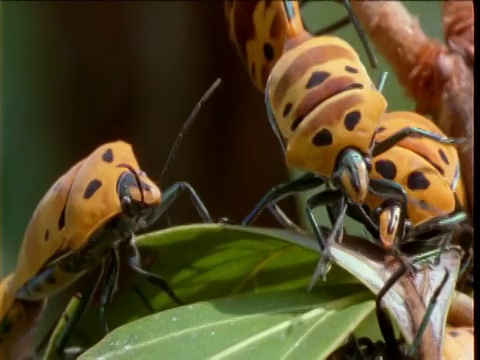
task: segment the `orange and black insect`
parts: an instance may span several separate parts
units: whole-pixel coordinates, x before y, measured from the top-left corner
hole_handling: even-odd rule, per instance
[[[356,212],[355,218],[361,220],[374,235],[379,245],[388,249],[401,250],[412,258],[429,253],[439,255],[453,233],[467,218],[463,211],[464,193],[460,177],[458,156],[454,144],[464,141],[446,137],[433,123],[417,114],[404,112],[386,113],[387,101],[373,83],[355,51],[347,42],[332,36],[313,37],[297,25],[298,12],[288,10],[292,2],[284,1],[284,13],[297,31],[296,38],[291,38],[293,30],[283,35],[286,40],[282,52],[275,60],[266,84],[265,101],[270,122],[280,141],[287,140],[286,157],[288,165],[311,172],[298,179],[276,186],[267,193],[244,220],[243,225],[249,225],[264,208],[293,193],[313,189],[326,184],[328,188],[307,200],[307,214],[321,247],[324,262],[319,269],[322,275],[328,271],[328,246],[338,235],[347,208]],[[313,215],[313,208],[320,206],[332,206],[340,201],[343,209],[331,217],[335,222],[331,237],[325,240]]]
[[[448,138],[428,120],[416,122],[421,116],[411,113],[385,113],[387,102],[373,84],[355,50],[346,42],[336,37],[328,36],[316,37],[305,35],[295,46],[285,51],[273,67],[266,86],[265,101],[270,122],[278,137],[287,139],[286,158],[290,166],[311,172],[296,180],[277,186],[264,196],[242,223],[250,224],[264,207],[292,193],[315,188],[325,184],[332,184],[336,188],[323,191],[307,200],[307,213],[323,251],[330,241],[324,239],[312,214],[312,209],[319,206],[333,204],[345,196],[348,201],[349,208],[356,207],[360,215],[371,228],[377,228],[384,247],[398,247],[400,243],[419,236],[433,236],[438,242],[431,245],[436,248],[441,238],[466,219],[466,214],[461,209],[456,192],[460,191],[458,157],[453,144],[464,141]],[[378,214],[379,227],[365,211],[364,204]],[[342,215],[336,219],[336,224],[342,221]],[[435,199],[430,198],[432,193],[436,194]],[[391,130],[382,133],[382,128]],[[394,164],[389,158],[397,159]]]
[[[248,1],[226,0],[224,4],[225,12],[229,28],[229,35],[246,67],[252,80],[257,88],[263,92],[272,68],[283,53],[285,44],[289,38],[296,39],[303,29],[303,25],[300,14],[300,8],[297,1],[291,1],[289,10],[296,14],[292,21],[288,20],[284,4],[280,1],[268,1],[262,0]]]
[[[142,269],[139,254],[134,241],[135,233],[152,225],[168,208],[175,200],[181,192],[188,192],[203,221],[212,222],[209,212],[193,188],[186,182],[175,183],[162,193],[157,185],[141,169],[130,145],[122,141],[116,141],[99,146],[87,157],[75,165],[50,188],[38,205],[27,227],[14,272],[8,277],[7,290],[0,306],[0,319],[6,322],[15,300],[28,301],[40,301],[63,289],[90,270],[106,268],[108,259],[107,283],[102,297],[101,320],[108,333],[106,310],[116,286],[119,270],[119,260],[118,247],[120,243],[127,243],[133,250],[134,255],[129,258],[129,267],[166,292],[176,303],[181,304],[180,300],[169,286],[166,280]],[[173,156],[179,141],[199,110],[202,104],[221,83],[218,78],[201,99],[186,122],[169,157],[167,164]]]
[[[284,52],[311,35],[305,30],[301,15],[301,1],[290,1],[254,0],[250,1],[234,0],[224,0],[224,8],[229,30],[229,35],[246,67],[253,82],[258,89],[263,92],[268,78],[273,67]],[[344,0],[343,3],[348,12],[347,17],[322,31],[332,31],[349,22],[353,23],[365,48],[371,62],[375,68],[377,61],[351,8],[349,0]]]

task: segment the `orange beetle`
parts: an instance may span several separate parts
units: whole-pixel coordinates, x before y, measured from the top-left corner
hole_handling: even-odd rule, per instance
[[[41,301],[61,290],[89,271],[97,269],[99,281],[108,261],[107,283],[104,290],[100,312],[101,321],[108,333],[106,311],[116,286],[119,271],[118,246],[126,242],[134,251],[129,260],[129,267],[163,290],[177,303],[181,302],[163,278],[142,269],[139,253],[134,241],[134,233],[151,225],[168,209],[182,191],[188,192],[203,221],[212,222],[210,214],[193,188],[186,182],[177,182],[161,193],[157,185],[140,168],[130,145],[122,141],[115,141],[100,146],[87,157],[75,165],[50,188],[37,206],[25,232],[15,271],[1,283],[5,290],[0,307],[0,318],[3,323],[15,322],[10,317],[16,300],[27,303]],[[222,82],[218,78],[200,100],[187,120],[167,161],[171,160],[180,140],[203,103]],[[6,336],[13,327],[6,326],[0,333],[0,337]]]
[[[324,191],[307,200],[307,213],[323,251],[332,239],[325,240],[312,214],[312,209],[318,206],[333,204],[345,196],[349,209],[356,209],[356,218],[367,224],[370,230],[377,228],[382,245],[388,248],[397,247],[404,241],[428,234],[434,240],[433,247],[438,247],[438,242],[449,243],[439,239],[439,233],[449,236],[467,218],[456,197],[463,197],[463,188],[459,178],[458,155],[453,145],[464,139],[450,139],[426,119],[417,114],[402,112],[386,114],[387,101],[373,84],[357,53],[347,42],[332,36],[312,36],[300,29],[298,40],[290,49],[286,44],[283,53],[272,68],[265,90],[265,102],[270,122],[278,138],[287,140],[286,159],[290,166],[311,172],[297,180],[277,186],[264,196],[242,224],[249,225],[263,208],[292,193],[315,188],[325,184],[333,185],[336,189]],[[366,206],[375,212],[373,217],[365,212]],[[335,219],[335,229],[344,217],[340,216]],[[328,266],[321,269],[321,273],[326,273]],[[323,259],[328,262],[328,251]],[[431,193],[439,194],[432,199]],[[294,44],[289,37],[287,43]],[[382,133],[382,128],[390,129]]]

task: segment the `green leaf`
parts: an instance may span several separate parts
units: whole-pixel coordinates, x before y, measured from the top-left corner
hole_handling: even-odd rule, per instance
[[[192,359],[259,359],[272,358],[277,359],[324,358],[341,345],[362,320],[374,309],[374,302],[364,287],[357,285],[324,286],[313,294],[308,294],[303,290],[271,292],[267,293],[242,295],[180,307],[149,316],[123,326],[110,333],[99,343],[80,357],[80,359],[156,359],[160,358],[173,359],[187,358]]]
[[[220,224],[197,224],[170,228],[138,237],[137,242],[145,260],[158,251],[158,255],[146,267],[152,272],[166,278],[173,289],[186,304],[244,293],[253,292],[257,293],[282,290],[303,288],[305,292],[319,257],[316,242],[310,238],[283,230],[235,226]],[[136,277],[113,300],[108,311],[109,324],[111,329],[144,316],[176,306],[166,294],[143,279]],[[98,306],[91,306],[79,327],[78,335],[71,344],[90,346],[96,342],[103,336],[98,319]],[[322,285],[359,283],[355,278],[339,267],[334,267],[328,277],[328,282]]]

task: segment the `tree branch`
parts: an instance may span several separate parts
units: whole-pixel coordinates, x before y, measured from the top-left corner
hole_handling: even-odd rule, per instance
[[[406,88],[408,96],[415,100],[418,113],[432,115],[434,121],[448,136],[468,138],[468,143],[458,147],[463,179],[465,183],[470,213],[473,206],[473,150],[474,146],[473,125],[473,66],[468,64],[473,64],[473,7],[471,2],[446,1],[443,10],[443,20],[448,47],[430,38],[425,34],[416,18],[412,16],[399,1],[353,1],[352,6],[359,20],[372,41],[392,66],[401,84]]]

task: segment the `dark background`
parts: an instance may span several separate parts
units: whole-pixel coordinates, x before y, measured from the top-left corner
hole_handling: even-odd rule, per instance
[[[36,205],[53,182],[73,165],[104,142],[121,139],[131,143],[141,166],[153,179],[157,179],[176,135],[195,103],[215,78],[221,77],[224,83],[205,106],[182,144],[178,155],[160,187],[164,188],[178,180],[188,181],[196,188],[215,219],[225,215],[239,223],[268,187],[289,178],[280,149],[266,118],[262,96],[253,86],[228,36],[222,2],[218,1],[162,2],[2,2],[2,114],[1,205],[2,275],[12,270],[25,228]],[[411,11],[419,14],[426,31],[441,38],[440,5],[426,1],[405,3]],[[325,24],[345,14],[344,8],[323,3],[313,5],[305,15],[306,23]],[[390,102],[389,109],[413,109],[411,102],[406,101],[392,76],[385,91]],[[174,224],[198,222],[199,218],[186,197],[182,198],[174,211]],[[364,60],[366,56],[351,25],[336,33],[352,42]],[[259,219],[258,225],[275,226],[276,222],[267,214]],[[287,201],[285,206],[290,215],[295,215],[294,201]],[[382,70],[389,70],[380,58]],[[377,78],[378,70],[371,75]]]

